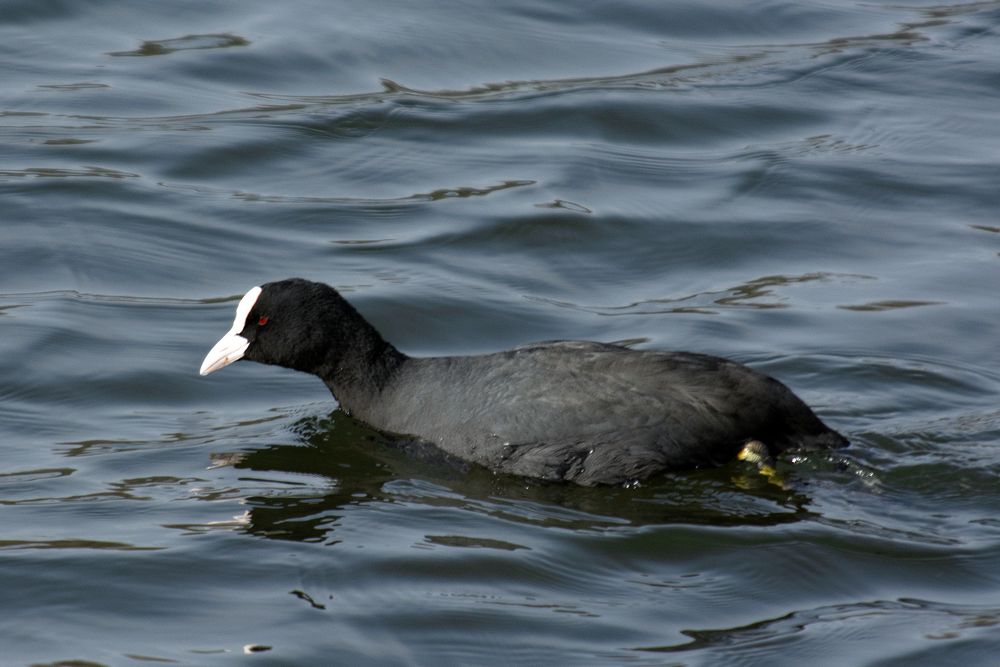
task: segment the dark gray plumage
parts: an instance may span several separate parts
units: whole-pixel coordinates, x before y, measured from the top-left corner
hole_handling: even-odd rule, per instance
[[[245,296],[232,329],[207,356],[201,372],[211,372],[241,357],[312,373],[321,377],[346,411],[381,431],[428,440],[450,454],[499,472],[587,485],[615,484],[644,479],[664,471],[723,464],[733,459],[748,441],[761,440],[772,455],[791,448],[828,448],[846,446],[847,440],[821,422],[809,407],[780,382],[740,364],[717,357],[681,352],[638,351],[610,344],[563,341],[533,344],[498,353],[474,356],[411,358],[397,351],[331,287],[299,278],[266,284]],[[245,347],[236,357],[221,354],[234,345]]]

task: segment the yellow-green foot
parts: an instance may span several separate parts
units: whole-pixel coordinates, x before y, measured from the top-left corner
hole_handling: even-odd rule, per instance
[[[775,468],[767,447],[760,440],[750,440],[744,446],[737,455],[738,460],[755,464],[760,474],[766,477],[768,481],[782,488],[787,488],[781,477]]]

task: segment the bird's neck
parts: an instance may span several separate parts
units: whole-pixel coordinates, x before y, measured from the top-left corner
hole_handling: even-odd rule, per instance
[[[355,322],[349,329],[349,337],[338,350],[332,350],[316,373],[324,382],[344,409],[350,412],[361,411],[379,396],[408,357],[383,338],[369,323],[359,318],[360,322]]]

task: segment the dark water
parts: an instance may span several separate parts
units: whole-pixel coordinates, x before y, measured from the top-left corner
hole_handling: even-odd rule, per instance
[[[1000,298],[1000,2],[523,2],[170,2],[7,0],[0,8],[0,659],[3,664],[311,664],[1000,665]],[[642,347],[687,349],[730,356],[782,378],[855,443],[847,452],[785,459],[779,486],[739,466],[677,475],[632,489],[546,486],[463,469],[396,448],[339,412],[317,379],[248,363],[199,379],[201,357],[230,324],[235,301],[252,284],[299,274],[339,286],[401,349],[414,354],[483,352],[543,338],[634,340]]]

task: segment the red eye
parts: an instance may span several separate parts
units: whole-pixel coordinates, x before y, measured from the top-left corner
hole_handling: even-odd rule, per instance
[[[269,319],[267,315],[261,315],[258,321],[258,326],[263,326],[267,324]]]

